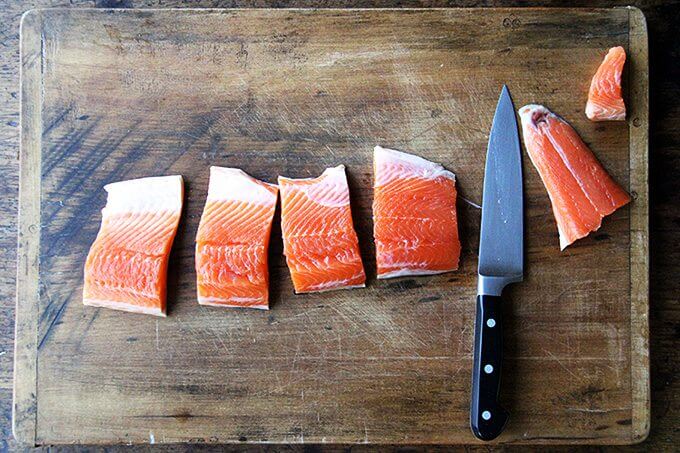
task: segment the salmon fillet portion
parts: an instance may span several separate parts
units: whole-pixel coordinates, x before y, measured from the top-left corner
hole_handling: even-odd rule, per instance
[[[108,194],[106,206],[102,211],[102,221],[99,232],[87,256],[84,273],[83,303],[87,305],[162,316],[166,313],[166,287],[168,259],[180,218],[183,199],[183,183],[181,175],[145,178],[112,183],[104,187]]]
[[[626,60],[626,54],[624,48],[619,46],[611,48],[598,69],[591,82],[585,112],[587,117],[593,121],[624,121],[627,113],[621,91],[621,85],[623,68]]]
[[[344,165],[327,169],[318,178],[302,179],[278,178],[281,195],[282,217],[282,229],[284,244],[284,251],[296,294],[365,286],[365,275],[358,245],[358,239],[354,229],[351,214],[349,193]]]
[[[403,276],[437,274],[457,269],[461,250],[457,224],[455,175],[440,165],[411,154],[376,146],[374,150],[374,193],[373,210],[374,232],[378,279]]]
[[[630,202],[630,197],[610,176],[573,128],[564,120],[540,105],[526,105],[519,110],[526,149],[546,188],[550,198],[559,233],[560,245],[562,250],[577,240],[600,228],[603,218]]]
[[[239,169],[212,166],[210,170],[208,195],[197,233],[195,263],[197,278],[197,296],[199,304],[227,307],[245,307],[263,309],[269,309],[268,274],[268,251],[272,222],[276,206],[278,186],[257,180]]]

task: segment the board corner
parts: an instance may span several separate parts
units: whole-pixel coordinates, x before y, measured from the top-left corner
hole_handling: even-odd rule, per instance
[[[13,416],[12,425],[12,435],[14,439],[19,446],[23,448],[33,448],[39,446],[36,442],[35,429],[35,425],[28,425],[22,422],[18,421],[16,417]],[[18,404],[14,401],[14,408]]]

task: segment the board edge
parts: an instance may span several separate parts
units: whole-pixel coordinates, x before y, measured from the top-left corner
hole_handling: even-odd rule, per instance
[[[631,204],[630,219],[631,242],[630,251],[630,285],[631,307],[630,321],[631,367],[631,431],[630,444],[642,443],[648,436],[650,431],[650,373],[649,350],[649,195],[648,172],[649,88],[648,61],[648,40],[646,18],[640,8],[629,6],[629,35],[630,71],[629,96],[630,188],[635,201]]]
[[[21,445],[36,446],[37,420],[37,321],[39,297],[39,290],[40,204],[40,168],[43,52],[42,47],[42,12],[38,10],[29,10],[22,15],[20,26],[20,114],[21,134],[19,154],[19,199],[17,241],[16,307],[15,328],[15,351],[12,420],[12,431],[15,438]]]

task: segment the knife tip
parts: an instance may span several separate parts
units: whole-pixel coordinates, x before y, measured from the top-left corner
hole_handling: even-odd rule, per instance
[[[510,105],[512,108],[514,113],[514,107],[512,104],[512,97],[509,90],[508,86],[505,84],[503,84],[501,93],[499,97],[499,107],[501,104],[505,105]]]

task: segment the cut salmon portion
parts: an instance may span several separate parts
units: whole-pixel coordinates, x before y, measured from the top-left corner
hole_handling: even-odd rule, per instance
[[[621,84],[623,68],[626,60],[626,54],[623,47],[615,47],[610,49],[591,81],[585,113],[588,118],[593,121],[608,121],[625,120],[626,114],[626,110],[623,98],[621,92]]]
[[[84,273],[83,304],[87,305],[162,316],[166,313],[166,287],[168,259],[180,218],[183,199],[183,183],[181,175],[145,178],[112,183],[104,187],[108,194],[106,206],[102,211],[102,221],[100,229],[87,257]]]
[[[526,105],[519,110],[526,149],[548,192],[559,231],[560,246],[562,250],[577,240],[600,228],[602,219],[630,201],[630,196],[612,179],[574,129],[565,121],[541,105]]]
[[[403,276],[437,274],[457,270],[461,250],[457,224],[455,175],[438,164],[410,154],[377,146],[374,150],[374,190],[373,213],[377,268],[377,275],[380,279]]]
[[[354,229],[351,214],[349,192],[344,165],[327,169],[318,178],[302,179],[278,178],[281,195],[282,214],[282,231],[284,243],[284,251],[296,294],[365,286],[365,275],[358,245],[358,239]]]
[[[210,170],[210,177],[207,199],[197,232],[195,265],[197,276],[197,295],[199,304],[228,307],[245,307],[263,309],[269,309],[268,274],[268,251],[272,222],[276,206],[278,186],[257,180],[239,169],[212,166]]]

